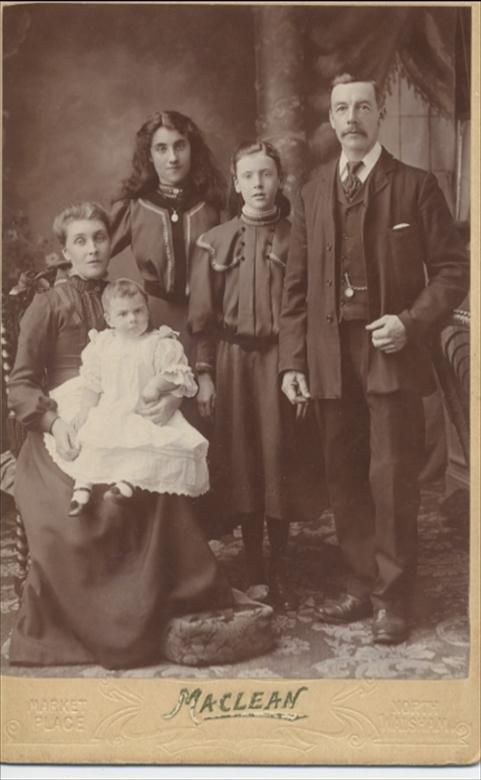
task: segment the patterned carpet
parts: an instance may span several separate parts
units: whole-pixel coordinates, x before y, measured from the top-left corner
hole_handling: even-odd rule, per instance
[[[1,606],[2,620],[1,665],[3,673],[19,676],[70,677],[110,677],[281,678],[388,678],[447,679],[467,676],[469,659],[468,593],[469,545],[469,522],[467,494],[460,490],[444,503],[443,484],[435,483],[424,489],[419,524],[419,569],[413,629],[409,641],[394,647],[374,646],[371,642],[370,620],[365,620],[346,626],[327,626],[316,621],[316,607],[326,598],[333,597],[341,587],[344,573],[334,533],[332,517],[327,510],[318,520],[291,526],[290,570],[302,602],[296,613],[278,614],[275,618],[276,646],[269,654],[234,665],[198,668],[165,664],[122,672],[106,670],[99,666],[38,669],[8,668],[9,640],[18,605],[13,580],[15,572],[13,518],[12,510],[5,512],[1,535]],[[210,543],[235,587],[244,589],[241,533],[236,531],[233,535]]]

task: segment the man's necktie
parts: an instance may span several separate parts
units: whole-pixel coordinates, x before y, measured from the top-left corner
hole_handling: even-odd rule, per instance
[[[348,162],[347,167],[348,175],[342,182],[342,186],[348,200],[352,200],[361,187],[363,182],[358,178],[357,173],[363,165],[363,161],[357,161],[355,162]]]

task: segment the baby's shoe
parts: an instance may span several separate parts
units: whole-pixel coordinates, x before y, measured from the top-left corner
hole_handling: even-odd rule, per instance
[[[299,608],[299,600],[295,592],[286,575],[286,564],[285,559],[271,559],[269,570],[269,596],[267,601],[275,610],[288,612],[295,611]]]
[[[131,499],[135,491],[135,487],[130,483],[125,480],[120,480],[109,488],[104,495],[104,499],[109,500],[113,500],[121,502]]]
[[[70,503],[69,516],[74,517],[80,515],[86,508],[90,501],[92,492],[90,487],[82,486],[74,489],[71,501]]]

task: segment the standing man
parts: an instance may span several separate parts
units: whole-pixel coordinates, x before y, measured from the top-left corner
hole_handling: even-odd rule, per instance
[[[378,643],[396,643],[405,640],[409,631],[409,604],[416,566],[419,495],[418,479],[424,456],[424,425],[422,397],[435,390],[427,342],[432,330],[466,295],[468,283],[468,260],[447,205],[433,174],[402,164],[381,147],[378,137],[383,111],[382,98],[375,83],[344,74],[333,81],[330,100],[330,122],[342,146],[341,157],[322,166],[316,176],[303,187],[294,214],[283,299],[280,336],[280,368],[283,391],[301,414],[309,397],[314,398],[325,460],[328,487],[339,542],[349,573],[346,595],[320,608],[320,620],[329,623],[344,624],[373,615],[373,640]]]

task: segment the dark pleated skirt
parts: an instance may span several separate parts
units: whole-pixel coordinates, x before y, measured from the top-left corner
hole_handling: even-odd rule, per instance
[[[215,499],[227,528],[242,514],[263,514],[274,519],[295,520],[316,517],[325,506],[324,480],[319,440],[315,427],[296,423],[294,410],[280,390],[278,371],[278,347],[274,345],[265,350],[245,350],[235,344],[220,341],[217,355],[215,424],[211,445],[211,479]]]
[[[97,663],[108,668],[127,668],[161,660],[160,637],[167,621],[172,615],[222,607],[232,602],[231,592],[196,520],[194,501],[186,497],[139,492],[131,501],[121,504],[103,499],[104,487],[96,486],[89,509],[79,517],[68,517],[73,482],[53,462],[44,447],[41,435],[30,433],[17,461],[16,500],[25,525],[31,559],[20,609],[10,648],[11,664],[56,665]]]

